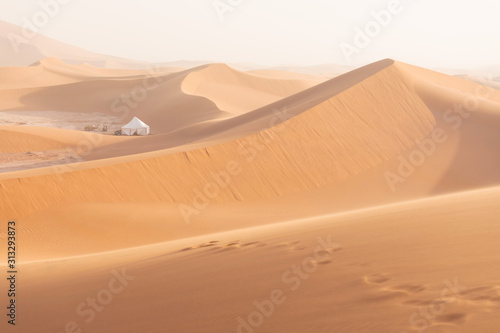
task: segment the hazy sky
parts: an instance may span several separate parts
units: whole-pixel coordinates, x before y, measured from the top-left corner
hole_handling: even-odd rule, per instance
[[[426,67],[471,67],[500,63],[500,0],[376,0],[372,1],[354,0],[140,0],[0,0],[0,19],[19,25],[40,15],[42,3],[61,3],[46,25],[40,26],[40,32],[55,39],[96,52],[140,60],[157,62],[183,60],[207,60],[217,62],[247,62],[269,65],[291,64],[306,65],[329,63],[360,65],[388,57]],[[379,24],[371,13],[383,10]],[[359,32],[367,29],[371,37],[364,36]]]

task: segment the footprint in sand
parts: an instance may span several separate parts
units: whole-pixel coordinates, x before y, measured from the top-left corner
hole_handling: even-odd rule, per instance
[[[387,274],[379,273],[374,273],[376,274],[371,274],[364,277],[364,279],[365,283],[370,284],[381,284],[386,282],[390,280],[391,279]]]
[[[461,290],[458,295],[458,296],[462,301],[466,301],[470,304],[483,305],[494,307],[500,307],[500,286],[493,285],[484,286],[472,287],[465,290]],[[426,306],[432,302],[436,304],[446,303],[442,300],[420,300],[416,299],[414,300],[409,300],[403,303],[404,305],[417,306]],[[399,289],[404,290],[410,293],[415,292],[419,292],[425,290],[425,286],[417,285],[406,285],[402,286],[397,286],[393,289]]]
[[[332,260],[330,259],[325,259],[323,260],[315,260],[315,264],[316,263],[319,265],[324,265],[332,263]]]
[[[468,289],[460,292],[460,295],[464,298],[473,301],[497,301],[500,296],[500,286],[481,286]]]
[[[239,240],[232,241],[228,242],[223,242],[214,240],[214,241],[207,242],[188,247],[182,249],[176,252],[184,252],[199,249],[205,249],[208,251],[216,251],[217,253],[222,252],[230,251],[238,249],[249,248],[254,248],[263,247],[267,245],[267,244],[260,241],[255,241],[243,243]]]
[[[484,286],[480,286],[461,291],[459,296],[470,304],[480,306],[484,312],[496,312],[500,310],[500,286],[494,285],[488,285]]]
[[[384,285],[382,289],[389,292],[400,293],[411,295],[412,294],[419,293],[427,289],[426,285],[418,284],[401,284],[399,285]],[[375,285],[382,285],[391,280],[390,275],[383,273],[376,273],[365,276],[364,279],[365,283]]]
[[[435,333],[439,333],[454,332],[458,330],[461,325],[465,324],[468,318],[467,314],[462,312],[453,312],[445,314],[435,317],[437,318],[429,317],[433,319],[426,322],[425,316],[420,317],[419,326],[411,326],[416,332]]]
[[[443,315],[437,317],[435,321],[437,323],[453,324],[457,325],[465,323],[467,318],[467,313],[457,312],[456,313],[452,313]]]
[[[207,243],[203,243],[199,244],[189,247],[184,248],[178,251],[179,252],[184,252],[189,251],[195,249],[203,248],[212,247],[216,246],[219,241],[211,241]]]
[[[242,243],[242,247],[262,247],[267,245],[268,244],[258,241],[253,241],[255,242],[250,242],[243,244]]]
[[[420,293],[428,288],[424,285],[418,284],[405,284],[403,285],[399,285],[387,287],[386,290],[394,292],[398,292],[405,293],[409,295],[416,293]]]
[[[299,244],[302,242],[300,241],[295,241],[290,243],[289,242],[289,247],[290,245],[292,251],[301,251],[306,249],[307,248]]]
[[[223,244],[221,244],[217,247],[218,253],[223,252],[232,251],[240,248],[240,241],[238,240],[236,241],[234,241]]]
[[[220,250],[219,252],[232,251],[230,250],[249,248],[255,248],[267,246],[267,244],[263,242],[259,241],[255,241],[244,243],[242,244],[239,240],[237,241],[229,242],[225,244],[221,244],[216,248]]]
[[[389,281],[391,281],[391,277],[387,274],[383,273],[376,273],[364,276],[364,282],[369,285],[380,286],[374,293],[370,293],[370,295],[367,299],[370,301],[383,301],[402,298],[407,297],[416,293],[419,293],[427,289],[425,285],[417,284],[400,284],[398,285],[388,284]],[[402,304],[410,305],[414,305],[418,306],[418,301],[414,301],[414,303],[411,303],[407,301]]]

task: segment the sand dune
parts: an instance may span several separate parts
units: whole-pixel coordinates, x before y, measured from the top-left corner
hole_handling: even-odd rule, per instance
[[[207,98],[215,103],[219,109],[229,112],[239,114],[248,112],[304,90],[322,82],[326,80],[314,80],[309,77],[296,78],[291,75],[286,80],[282,77],[278,78],[266,78],[256,75],[247,73],[243,74],[223,64],[212,65],[201,70],[189,74],[184,81],[182,88],[186,93]]]
[[[21,133],[13,131],[9,131],[8,129],[0,129],[0,148],[2,152],[9,153],[26,152],[32,150],[47,150],[59,148],[63,148],[65,146],[58,141],[47,138],[43,138],[27,133]]]
[[[500,284],[494,267],[498,259],[498,201],[500,197],[500,92],[488,85],[453,77],[386,59],[325,81],[317,77],[271,71],[242,72],[220,63],[186,69],[165,67],[156,71],[103,69],[49,58],[27,67],[0,68],[0,110],[13,119],[35,113],[47,119],[75,116],[108,121],[138,116],[154,128],[149,137],[120,137],[71,129],[17,125],[0,126],[0,160],[8,172],[0,173],[0,220],[16,219],[22,245],[19,250],[24,280],[21,301],[26,318],[19,327],[22,332],[61,331],[71,321],[88,332],[185,332],[344,332],[497,332]],[[106,304],[105,311],[91,311],[85,304],[87,298],[107,291],[110,281],[122,281],[124,290],[108,292],[114,300]],[[128,104],[123,100],[143,86],[148,97]],[[116,280],[123,267],[136,279]],[[261,306],[274,299],[272,315]],[[52,127],[68,126],[59,119]]]
[[[152,68],[152,70],[103,69],[88,65],[89,64],[75,65],[64,62],[57,58],[47,58],[27,67],[0,67],[0,76],[2,80],[0,83],[0,89],[40,88],[67,84],[90,80],[90,81],[112,79],[125,79],[142,78],[146,75],[150,75],[154,74],[153,69],[162,74],[170,73],[183,70],[179,68]]]
[[[0,111],[53,111],[76,112],[97,112],[122,118],[124,123],[134,116],[138,116],[147,123],[154,123],[155,134],[167,132],[206,121],[230,117],[234,114],[240,114],[266,105],[318,84],[319,80],[279,79],[264,78],[231,69],[225,65],[209,65],[179,72],[177,68],[154,68],[148,71],[113,70],[92,68],[88,66],[66,64],[56,59],[45,59],[35,66],[24,68],[0,68],[0,74],[5,78],[0,85],[1,96]],[[205,90],[206,84],[213,88]]]
[[[90,211],[86,203],[157,203],[150,215],[155,225],[161,226],[165,207],[169,207],[169,224],[180,225],[191,219],[203,221],[205,212],[195,204],[200,200],[216,205],[230,204],[244,212],[258,201],[294,198],[301,193],[307,202],[318,201],[317,192],[323,188],[321,195],[338,199],[333,205],[325,204],[310,211],[338,211],[426,196],[499,184],[500,180],[495,167],[498,163],[496,127],[497,115],[494,111],[499,93],[494,90],[487,100],[481,100],[477,113],[456,130],[450,130],[441,118],[444,111],[436,107],[436,102],[451,105],[479,86],[473,83],[385,60],[324,83],[260,109],[205,127],[206,138],[215,137],[221,142],[208,147],[204,140],[194,145],[176,147],[171,150],[85,162],[61,168],[55,167],[23,172],[4,174],[0,183],[6,190],[1,192],[0,209],[4,218],[11,216],[29,217],[30,225],[38,225],[37,234],[56,229],[71,233],[72,228],[61,222],[73,215],[71,210],[60,210],[56,207],[81,204]],[[434,138],[433,131],[441,127],[447,133],[447,141],[434,143],[436,151],[426,158],[426,163],[406,178],[397,173],[402,159],[411,160],[412,153],[421,148],[418,143]],[[118,205],[116,210],[111,207],[92,214],[92,220],[105,220],[113,231],[112,223],[128,221],[133,229],[138,221],[134,217],[123,216]],[[267,122],[269,129],[235,140],[227,141],[230,136],[223,131]],[[96,145],[96,150],[102,152],[118,145],[134,145],[141,140],[106,137],[107,141]],[[426,93],[425,87],[432,91],[451,88],[451,96],[442,100]],[[205,231],[229,230],[240,226],[212,224]],[[478,123],[484,127],[483,136],[472,138],[469,133]],[[217,194],[212,200],[206,193],[207,184],[215,184]],[[58,214],[50,228],[40,223],[51,214]],[[75,248],[74,253],[88,253],[97,244]],[[393,184],[387,182],[387,170],[402,179]],[[200,234],[200,230],[190,228],[177,237]],[[286,219],[286,214],[274,212],[267,220]],[[290,108],[281,111],[281,119],[272,112],[278,105]],[[175,226],[157,235],[172,232],[167,238],[175,240]],[[466,163],[461,159],[472,154],[476,160]],[[137,245],[147,241],[137,239],[129,244]],[[205,219],[217,220],[216,213]],[[32,214],[44,210],[48,215]],[[368,192],[359,200],[360,192]],[[34,241],[33,248],[42,246]],[[143,140],[155,140],[153,135]],[[462,142],[465,137],[473,143]],[[127,241],[115,245],[126,246]],[[49,190],[51,197],[44,195]]]
[[[98,54],[67,44],[60,42],[29,30],[24,31],[22,27],[0,20],[0,66],[28,66],[41,60],[48,57],[56,57],[70,63],[75,64],[87,63],[98,67],[115,68],[128,68],[139,69],[148,67],[147,63],[126,59]]]
[[[267,198],[315,188],[343,180],[366,171],[396,156],[412,146],[415,141],[423,139],[432,129],[433,121],[431,113],[406,84],[390,60],[371,66],[376,69],[385,68],[377,74],[291,119],[279,127],[274,127],[246,138],[202,149],[108,167],[35,177],[23,178],[25,186],[12,190],[21,192],[5,194],[10,197],[25,196],[28,190],[34,202],[24,202],[24,207],[18,210],[28,214],[34,208],[39,209],[49,204],[47,200],[61,203],[70,203],[75,195],[85,201],[133,201],[152,196],[157,200],[178,203],[192,202],[194,188],[203,188],[211,179],[212,174],[226,170],[229,162],[236,165],[235,169],[243,169],[229,186],[222,191],[215,201],[244,201],[256,198]],[[52,184],[59,176],[63,178],[62,186],[58,184],[51,198],[37,199],[37,191],[29,182]],[[357,95],[371,92],[370,103],[356,103]],[[95,183],[82,187],[73,182],[88,178],[94,179]],[[198,169],[198,176],[190,177],[183,173],[193,168]],[[351,74],[350,80],[360,80],[364,71]],[[186,182],[181,189],[176,186],[178,179],[182,179]],[[147,177],[133,178],[126,175],[143,174]],[[404,109],[404,105],[411,105],[411,110]],[[2,204],[8,206],[8,201],[1,200]],[[408,98],[413,98],[412,103],[408,104]],[[256,150],[263,150],[254,157]],[[267,149],[260,148],[264,142]],[[365,71],[374,71],[369,66]],[[10,212],[8,207],[1,212]],[[391,99],[383,98],[391,94]],[[6,179],[6,184],[14,179]],[[352,103],[348,109],[344,106]]]
[[[484,190],[337,215],[313,218],[269,226],[208,235],[139,248],[58,260],[23,264],[23,293],[19,300],[28,317],[18,328],[24,330],[61,331],[69,322],[88,332],[130,332],[163,330],[185,332],[253,332],[322,332],[410,332],[424,329],[428,332],[496,332],[499,322],[499,282],[495,263],[499,261],[498,223],[500,188]],[[97,313],[87,301],[87,296],[107,300]]]

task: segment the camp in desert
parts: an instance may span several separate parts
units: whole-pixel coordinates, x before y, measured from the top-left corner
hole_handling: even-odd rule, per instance
[[[0,5],[0,282],[1,332],[42,333],[442,333],[496,333],[500,331],[500,67],[498,4],[489,0],[426,2],[395,0],[373,2],[323,1],[211,1],[84,2],[56,0],[27,1]]]

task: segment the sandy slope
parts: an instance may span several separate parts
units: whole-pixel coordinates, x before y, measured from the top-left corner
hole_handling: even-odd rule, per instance
[[[500,307],[500,282],[495,265],[498,260],[500,160],[500,92],[486,86],[386,59],[319,84],[314,80],[240,72],[221,64],[158,74],[105,72],[83,66],[64,65],[51,58],[32,67],[46,76],[46,82],[26,73],[25,88],[18,82],[1,90],[1,109],[59,110],[113,114],[108,105],[114,96],[130,91],[146,79],[163,79],[141,104],[126,114],[136,114],[159,130],[157,134],[144,138],[124,138],[64,129],[0,126],[0,150],[18,154],[64,148],[82,152],[83,162],[0,174],[0,220],[16,219],[23,246],[19,249],[24,277],[21,301],[25,315],[19,331],[61,331],[72,319],[86,332],[238,332],[239,318],[247,318],[255,309],[254,302],[276,297],[275,311],[269,317],[256,315],[258,330],[248,326],[239,332],[417,332],[425,327],[425,332],[497,332]],[[88,297],[103,297],[114,270],[124,268],[135,277],[89,324],[75,310]],[[310,277],[292,269],[310,263]],[[317,251],[318,237],[335,243]],[[467,287],[450,291],[446,281]],[[76,95],[87,96],[75,104]],[[304,260],[316,254],[315,261]],[[279,288],[284,294],[271,293]]]
[[[59,148],[63,148],[65,146],[57,141],[51,138],[42,138],[42,137],[27,133],[22,133],[15,131],[9,130],[9,126],[0,130],[0,150],[5,153],[9,153],[26,152],[30,150],[47,150]]]
[[[133,201],[147,201],[150,197],[156,201],[180,203],[191,203],[195,194],[192,189],[205,187],[212,179],[214,174],[225,170],[233,173],[231,183],[214,198],[214,202],[241,201],[269,198],[320,187],[350,178],[395,157],[412,146],[415,141],[423,139],[433,128],[433,116],[389,60],[350,74],[349,79],[355,82],[365,80],[282,124],[245,138],[202,149],[111,166],[66,173],[24,178],[22,187],[12,187],[8,184],[17,181],[14,176],[1,182],[10,190],[3,193],[11,199],[0,200],[3,214],[28,214],[33,211],[56,204],[84,201],[100,202]],[[24,201],[22,207],[11,206],[12,198],[20,196],[26,197],[28,192],[32,200]],[[43,197],[39,187],[53,187],[53,195],[49,198]],[[367,94],[369,103],[362,103],[357,96]],[[381,69],[378,74],[365,79],[366,73]],[[182,187],[177,185],[181,178],[184,183]],[[198,171],[194,176],[191,171],[194,167]],[[84,179],[94,179],[89,185]],[[77,184],[82,181],[86,182],[85,187]],[[327,86],[319,86],[325,91]],[[54,180],[62,178],[62,183]]]
[[[500,282],[495,265],[499,259],[498,226],[500,187],[331,216],[312,218],[269,226],[208,235],[140,248],[23,265],[23,293],[19,300],[24,314],[18,329],[24,333],[35,330],[59,332],[67,325],[77,325],[86,332],[319,332],[416,332],[420,329],[430,332],[498,332],[500,305]],[[88,297],[101,299],[104,306],[97,304],[95,311],[87,303]],[[122,287],[115,277],[117,273],[126,277]]]
[[[221,118],[227,118],[259,108],[282,99],[320,83],[319,79],[269,78],[238,71],[221,64],[207,65],[187,70],[155,67],[145,71],[99,69],[83,65],[71,65],[50,57],[31,67],[16,67],[0,68],[1,81],[0,86],[0,111],[37,111],[86,112],[101,113],[120,118],[125,123],[135,116],[152,125],[154,134],[166,133],[206,121],[212,121]]]
[[[189,74],[184,81],[182,87],[185,92],[189,94],[204,97],[214,102],[220,110],[238,114],[245,113],[274,102],[288,96],[295,94],[322,82],[326,80],[315,79],[305,76],[298,78],[294,75],[282,75],[277,78],[264,77],[261,75],[256,75],[250,72],[243,74],[223,64],[217,64]]]
[[[151,240],[159,241],[240,227],[230,223],[216,223],[229,203],[235,212],[255,211],[263,200],[281,200],[262,217],[262,223],[288,218],[284,208],[292,202],[303,209],[292,209],[294,216],[349,209],[498,184],[498,140],[496,104],[498,92],[492,91],[487,100],[481,100],[478,110],[456,129],[442,119],[446,111],[441,106],[452,105],[479,86],[473,83],[385,60],[321,84],[257,110],[205,127],[205,137],[221,135],[218,144],[196,149],[196,145],[175,147],[170,150],[16,173],[1,175],[0,210],[3,218],[27,218],[26,230],[44,236],[32,244],[26,255],[34,255],[33,249],[42,247],[39,241],[61,238],[61,234],[70,234],[66,250],[74,254],[144,244]],[[138,207],[137,211],[147,210],[151,229],[132,240],[128,238],[107,245],[107,238],[94,238],[90,245],[72,241],[79,236],[64,221],[69,219],[76,220],[84,233],[93,232],[96,222],[106,230],[113,230],[116,223],[132,230],[142,223],[140,215],[126,214],[119,203],[136,208],[132,203],[151,204],[146,210]],[[429,138],[434,139],[433,131],[442,127],[447,140],[434,143],[435,151],[425,157],[425,164],[402,178],[398,171],[402,159],[410,159],[414,151],[426,149]],[[131,145],[157,139],[153,136],[140,141],[96,135],[83,143],[97,142],[95,151],[102,152],[120,145]],[[294,117],[278,126],[229,142],[227,131],[245,127],[249,128],[268,127],[286,119],[285,115]],[[207,226],[200,229],[195,226],[184,229],[182,225],[191,220],[202,222]],[[387,183],[387,172],[401,178],[395,183]],[[280,120],[273,111],[278,107],[286,107]],[[74,214],[68,205],[78,211],[88,211],[89,215]],[[251,225],[253,220],[242,217],[240,224]],[[449,90],[448,95],[432,94],[439,89]],[[81,142],[81,137],[72,139],[73,148]],[[217,212],[206,209],[206,205],[220,208]],[[481,136],[474,130],[478,125],[482,128]],[[95,209],[88,203],[103,203]],[[463,160],[474,155],[474,160]],[[419,147],[419,141],[427,144]],[[230,71],[224,66],[222,72]]]

